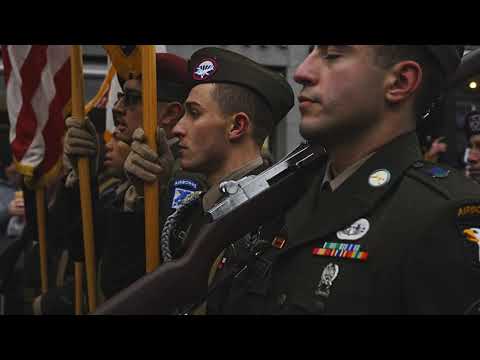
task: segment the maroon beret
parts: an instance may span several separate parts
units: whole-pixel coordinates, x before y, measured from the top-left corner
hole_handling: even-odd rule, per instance
[[[157,99],[160,101],[178,101],[183,103],[186,99],[188,95],[191,81],[189,76],[187,61],[183,58],[170,53],[156,53],[156,68],[157,90]],[[127,79],[118,76],[118,81],[123,89],[124,84]]]
[[[157,91],[157,98],[161,101],[179,101],[183,103],[188,97],[190,80],[187,61],[183,58],[170,53],[156,53]]]

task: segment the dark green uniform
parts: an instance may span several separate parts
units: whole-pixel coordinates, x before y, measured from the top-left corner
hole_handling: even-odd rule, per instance
[[[287,215],[288,236],[283,246],[272,247],[256,260],[267,265],[258,267],[261,271],[251,272],[251,282],[239,281],[232,286],[232,293],[243,291],[244,295],[224,309],[226,313],[295,314],[463,314],[480,296],[479,242],[465,234],[474,234],[476,226],[480,228],[480,187],[453,169],[423,162],[415,132],[399,137],[379,150],[372,156],[334,192],[322,191],[321,184],[324,177],[324,169],[312,174],[310,189]],[[371,177],[381,171],[380,178]]]

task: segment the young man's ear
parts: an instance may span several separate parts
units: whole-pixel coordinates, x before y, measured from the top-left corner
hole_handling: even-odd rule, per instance
[[[233,115],[228,131],[229,138],[232,140],[235,140],[240,138],[246,134],[249,130],[251,126],[251,121],[248,115],[244,112],[240,112]]]
[[[386,90],[385,97],[388,102],[394,104],[398,104],[411,96],[420,86],[423,76],[422,68],[416,61],[403,61],[394,65],[386,79]]]
[[[184,108],[182,104],[178,102],[169,102],[162,106],[158,106],[158,116],[161,122],[160,126],[169,126],[173,127],[184,114]]]

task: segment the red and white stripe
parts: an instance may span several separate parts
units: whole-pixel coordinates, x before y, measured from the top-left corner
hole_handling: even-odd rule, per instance
[[[21,165],[18,169],[26,175],[32,175],[24,172],[35,172],[36,177],[48,173],[60,159],[62,152],[62,137],[64,133],[64,110],[70,99],[71,93],[70,45],[2,45],[2,55],[4,64],[7,98],[7,104],[10,122],[10,143],[15,160]]]

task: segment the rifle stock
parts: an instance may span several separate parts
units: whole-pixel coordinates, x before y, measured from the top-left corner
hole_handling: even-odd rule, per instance
[[[288,169],[270,180],[275,183],[271,186],[230,211],[219,219],[212,222],[208,213],[204,214],[206,223],[192,241],[190,246],[182,257],[171,262],[163,264],[157,269],[141,278],[103,304],[94,314],[98,315],[131,314],[172,314],[176,307],[193,303],[201,299],[207,292],[208,277],[211,266],[220,252],[233,242],[267,222],[288,210],[299,198],[305,190],[303,178],[304,170],[313,166],[317,166],[327,156],[323,147],[314,148],[306,146],[314,156],[302,156],[301,161],[293,157],[284,161],[290,161]],[[268,169],[259,176],[268,172]],[[254,210],[255,216],[251,216]],[[301,162],[306,159],[310,161]]]

